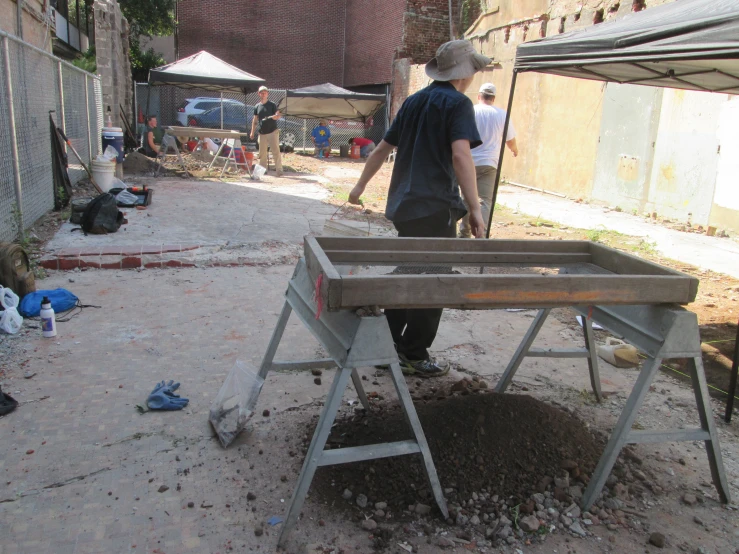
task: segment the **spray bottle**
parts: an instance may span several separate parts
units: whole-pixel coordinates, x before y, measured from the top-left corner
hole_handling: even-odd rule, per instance
[[[40,313],[42,333],[44,337],[50,338],[51,337],[55,337],[57,333],[55,318],[55,313],[47,296],[44,296],[42,300]]]

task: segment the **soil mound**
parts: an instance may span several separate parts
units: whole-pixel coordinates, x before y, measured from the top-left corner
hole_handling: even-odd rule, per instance
[[[416,406],[443,489],[453,488],[453,497],[464,499],[482,491],[511,501],[508,506],[527,500],[532,493],[542,492],[555,477],[573,476],[571,485],[584,483],[592,472],[603,448],[581,422],[570,414],[528,396],[508,394],[485,393],[465,396],[454,396]],[[317,471],[313,489],[322,498],[333,503],[347,488],[355,494],[365,494],[371,502],[386,502],[401,509],[419,500],[432,501],[419,454],[321,468]],[[395,404],[367,415],[355,415],[336,422],[327,445],[333,448],[355,446],[409,439],[412,435],[399,406]],[[314,421],[308,435],[313,433]]]

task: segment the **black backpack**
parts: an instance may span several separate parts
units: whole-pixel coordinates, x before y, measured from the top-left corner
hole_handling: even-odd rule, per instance
[[[122,212],[118,210],[116,198],[111,193],[102,193],[91,201],[89,203],[82,214],[81,219],[81,228],[85,235],[89,233],[94,234],[104,234],[116,232],[122,224],[124,218]]]

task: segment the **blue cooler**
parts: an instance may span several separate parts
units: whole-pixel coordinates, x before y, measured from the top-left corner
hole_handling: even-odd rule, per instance
[[[122,128],[112,127],[104,127],[102,130],[102,151],[104,152],[107,146],[113,146],[118,152],[117,162],[122,163],[124,159],[124,136]]]

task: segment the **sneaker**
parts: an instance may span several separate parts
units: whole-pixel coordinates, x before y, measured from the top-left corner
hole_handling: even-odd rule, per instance
[[[442,376],[448,373],[450,369],[449,361],[443,364],[438,364],[431,359],[419,360],[410,360],[400,353],[399,355],[401,366],[403,373],[414,375],[425,378],[438,377]]]

